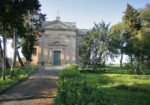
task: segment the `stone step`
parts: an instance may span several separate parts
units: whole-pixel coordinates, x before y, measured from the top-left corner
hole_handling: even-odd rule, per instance
[[[39,67],[43,70],[62,70],[67,66],[46,66],[42,67],[44,66]]]

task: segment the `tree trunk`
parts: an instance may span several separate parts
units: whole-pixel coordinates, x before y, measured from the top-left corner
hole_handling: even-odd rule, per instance
[[[148,55],[147,61],[148,69],[150,69],[150,57]]]
[[[3,52],[1,43],[1,39],[0,41],[0,52],[1,56],[0,54],[2,60],[3,57]]]
[[[133,58],[131,53],[130,58],[130,70],[133,70]]]
[[[16,39],[17,35],[17,32],[15,28],[13,36],[13,51],[12,62],[11,69],[12,71],[15,66],[16,68],[16,56],[17,42],[17,37]]]
[[[5,76],[6,68],[6,34],[4,34],[3,39],[3,50],[4,48],[3,53],[3,63],[2,66],[3,64],[2,69],[2,79],[5,80]]]
[[[18,50],[17,48],[17,55],[19,62],[22,68],[24,65],[21,58],[19,53]]]
[[[1,52],[0,56],[2,60],[3,58],[3,48],[2,50],[1,39],[0,42],[0,54]],[[10,65],[6,56],[6,67],[10,67]]]
[[[28,60],[26,60],[26,72],[28,72],[29,68],[30,61]]]
[[[95,71],[95,65],[93,68],[93,71]]]
[[[123,53],[121,53],[120,65],[120,68],[122,68],[122,64],[123,58]]]
[[[139,74],[140,66],[140,60],[138,56],[137,61],[136,73]]]

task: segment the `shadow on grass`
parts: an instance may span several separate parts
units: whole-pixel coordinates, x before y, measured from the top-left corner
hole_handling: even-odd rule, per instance
[[[111,96],[112,102],[113,103],[115,103],[115,105],[149,105],[150,101],[150,81],[150,76],[148,75],[137,75],[131,72],[129,71],[131,70],[121,69],[119,67],[113,66],[115,67],[106,67],[106,73],[104,73],[100,71],[94,71],[94,72],[91,70],[81,70],[81,72],[84,76],[85,75],[87,81],[94,83],[98,83],[101,87],[101,88],[104,92],[110,96]]]
[[[99,73],[88,71],[82,71],[81,73],[85,76],[86,80],[93,83],[96,82],[94,83],[98,83],[102,85],[113,84],[115,82],[111,77],[107,76],[103,73]],[[98,75],[97,76],[97,74],[98,74]]]
[[[111,102],[115,104],[116,105],[149,105],[150,102],[149,97],[150,99],[150,95],[149,93],[144,91],[145,92],[138,91],[134,92],[132,91],[128,91],[123,89],[119,89],[111,87],[102,87],[102,91],[106,93],[105,94],[109,95],[111,98]]]
[[[150,85],[148,84],[134,84],[130,86],[128,86],[124,84],[120,84],[120,85],[114,87],[114,88],[119,89],[123,89],[128,91],[137,92],[142,92],[146,93],[149,92],[150,94],[150,89],[148,88],[143,88],[146,87],[150,87]]]

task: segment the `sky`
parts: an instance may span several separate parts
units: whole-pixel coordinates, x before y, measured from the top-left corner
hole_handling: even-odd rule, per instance
[[[61,20],[63,21],[70,22],[75,22],[78,29],[79,28],[86,29],[90,29],[93,27],[93,23],[95,22],[97,23],[103,21],[111,26],[120,22],[121,22],[123,14],[124,10],[125,11],[127,4],[128,3],[137,9],[142,8],[144,7],[146,3],[150,3],[150,0],[39,0],[41,5],[41,12],[47,15],[46,18],[47,21],[51,21],[55,20],[57,15],[59,15]],[[8,51],[7,55],[10,59],[12,57],[12,53],[11,42],[12,41],[8,40],[7,53]],[[117,63],[119,63],[119,59],[117,57],[116,62]],[[124,59],[124,63],[126,60],[127,59]],[[21,51],[20,49],[19,53]],[[22,54],[21,55],[22,57]]]
[[[82,28],[89,29],[93,27],[93,23],[96,22],[101,22],[102,20],[106,22],[108,25],[110,22],[110,26],[115,24],[119,22],[121,22],[123,14],[123,13],[125,10],[128,2],[130,4],[135,8],[142,8],[144,7],[146,3],[150,3],[150,0],[40,0],[42,13],[44,13],[47,15],[46,17],[48,21],[51,21],[55,19],[59,11],[59,15],[62,21],[76,22],[76,24],[78,28]]]

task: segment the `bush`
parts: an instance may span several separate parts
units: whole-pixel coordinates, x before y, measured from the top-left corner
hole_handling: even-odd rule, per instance
[[[69,66],[68,66],[63,69],[65,70],[77,70],[78,69],[78,65],[74,64]]]
[[[10,70],[9,78],[14,79],[18,79],[21,73],[21,70],[17,68],[15,70],[14,68],[11,72]]]
[[[62,80],[66,78],[74,78],[72,79],[79,78],[83,78],[83,77],[79,71],[75,70],[66,70],[62,71],[59,75],[59,79]]]
[[[125,63],[124,68],[128,70],[130,69],[130,64],[129,63]]]
[[[57,95],[54,101],[53,105],[108,105],[110,102],[110,100],[108,96],[102,92],[98,85],[87,82],[82,75],[81,75],[79,71],[71,70],[69,71],[62,71],[60,75],[59,76],[59,81],[57,83]]]

